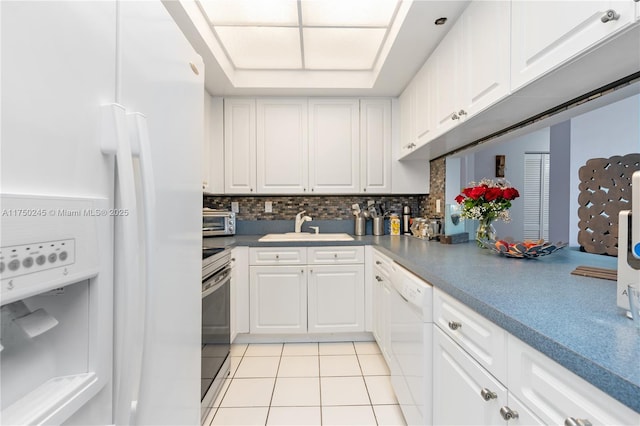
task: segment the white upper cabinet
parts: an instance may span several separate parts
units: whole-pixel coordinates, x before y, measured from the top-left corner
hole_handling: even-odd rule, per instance
[[[205,127],[203,149],[203,191],[207,193],[222,194],[225,192],[224,184],[225,180],[224,175],[224,134],[223,111],[223,99],[218,97],[211,97],[205,91]]]
[[[470,3],[453,27],[445,37],[425,66],[436,84],[432,83],[434,88],[433,97],[436,133],[441,134],[451,129],[467,118],[476,114],[505,96],[509,93],[509,42],[510,20],[510,2],[502,1],[478,1]]]
[[[436,82],[433,94],[434,108],[434,122],[436,134],[441,134],[449,130],[458,124],[460,120],[460,111],[463,106],[462,96],[466,91],[466,81],[463,74],[462,63],[463,22],[460,18],[438,46],[428,61],[427,67],[431,68]]]
[[[415,78],[405,89],[399,98],[400,120],[400,136],[401,156],[409,153],[416,147],[415,128],[415,121],[414,117],[415,111],[415,99],[416,93],[414,88],[416,85]]]
[[[432,69],[432,65],[427,62],[418,72],[412,81],[407,87],[400,97],[401,123],[400,121],[401,131],[401,155],[411,152],[418,145],[425,142],[432,137],[434,126],[434,114],[433,110],[434,100],[434,96],[433,92],[435,89],[433,82],[435,74]]]
[[[462,16],[463,33],[462,54],[463,89],[461,107],[463,111],[462,120],[465,112],[469,117],[476,114],[507,95],[510,89],[510,73],[509,69],[510,47],[509,37],[510,31],[510,13],[511,1],[480,1],[470,3]]]
[[[616,1],[561,1],[549,2],[527,1],[512,1],[511,68],[512,91],[519,88],[572,59],[630,23],[634,20],[636,4],[631,0]],[[607,68],[614,64],[602,64]],[[599,70],[586,70],[585,72],[596,72]],[[605,17],[609,10],[611,18]]]
[[[342,193],[357,193],[361,191],[359,179],[360,175],[359,140],[359,101],[355,99],[339,99],[319,98],[309,100],[309,184],[313,193],[337,194]]]
[[[231,194],[238,193],[244,194],[249,193],[255,193],[256,183],[256,104],[254,99],[238,99],[224,99],[224,126],[225,186],[225,193]]]
[[[306,192],[308,187],[308,151],[307,128],[307,98],[288,99],[284,98],[276,99],[257,99],[257,193],[275,193],[285,194]]]
[[[371,100],[361,100],[360,107],[360,168],[361,172],[360,181],[363,192],[378,194],[391,193],[391,167],[392,163],[391,156],[392,152],[391,139],[391,101],[387,99]]]

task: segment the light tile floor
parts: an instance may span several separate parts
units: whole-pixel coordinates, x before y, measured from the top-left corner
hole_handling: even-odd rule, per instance
[[[234,344],[231,349],[231,371],[203,424],[207,426],[230,425],[406,425],[391,386],[388,368],[375,342],[341,342],[335,343]]]

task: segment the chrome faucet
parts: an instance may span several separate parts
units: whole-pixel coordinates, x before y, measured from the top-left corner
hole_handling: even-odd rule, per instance
[[[303,215],[307,212],[303,210],[304,211],[302,211],[296,215],[295,222],[295,231],[296,233],[300,233],[302,224],[307,221],[312,221],[312,218],[306,215]]]

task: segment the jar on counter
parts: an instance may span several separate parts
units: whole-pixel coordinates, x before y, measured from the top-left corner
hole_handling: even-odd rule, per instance
[[[390,235],[394,236],[395,235],[400,235],[400,219],[398,215],[394,213],[390,215]]]

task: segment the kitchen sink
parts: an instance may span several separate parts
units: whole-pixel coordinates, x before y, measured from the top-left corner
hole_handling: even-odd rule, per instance
[[[293,241],[291,242],[302,241],[353,241],[354,239],[351,235],[344,233],[308,233],[302,232],[298,233],[292,232],[291,233],[269,234],[265,235],[258,240],[260,242],[286,242]]]

